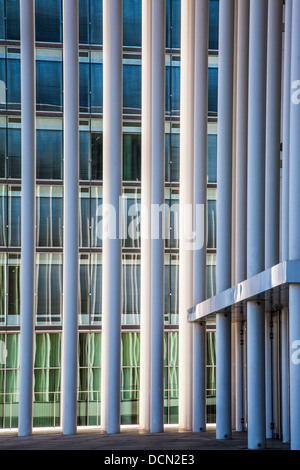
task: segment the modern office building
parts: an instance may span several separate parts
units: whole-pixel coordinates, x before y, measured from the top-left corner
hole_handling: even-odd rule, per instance
[[[232,429],[248,431],[249,448],[265,448],[267,438],[290,439],[292,448],[299,448],[300,409],[298,403],[298,300],[300,231],[297,216],[298,196],[298,90],[297,23],[300,12],[297,0],[233,0],[1,0],[0,7],[0,332],[0,426],[5,429],[18,428],[20,436],[30,434],[35,427],[58,427],[66,434],[75,433],[78,426],[96,426],[110,433],[119,432],[121,425],[135,425],[152,432],[161,432],[167,424],[198,432],[205,431],[207,423],[216,423],[217,439],[230,439]]]

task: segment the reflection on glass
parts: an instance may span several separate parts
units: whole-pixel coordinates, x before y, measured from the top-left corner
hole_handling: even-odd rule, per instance
[[[139,424],[139,400],[140,378],[140,334],[135,332],[129,332],[127,333],[122,333],[121,340],[121,355],[122,359],[121,380],[121,424]]]
[[[140,318],[140,255],[135,254],[129,255],[123,255],[123,299],[122,320],[122,324],[139,324]]]
[[[37,246],[44,247],[61,247],[63,243],[62,239],[63,235],[62,224],[63,226],[62,215],[63,208],[62,191],[62,187],[50,187],[38,186],[36,191],[37,197],[36,208],[37,216],[36,214],[37,236]]]
[[[36,280],[37,286],[36,290],[37,294],[36,296],[37,314],[37,324],[57,324],[61,322],[62,306],[62,255],[55,253],[38,253],[36,257]]]
[[[14,254],[9,254],[8,261],[8,274],[7,278],[8,284],[7,288],[8,296],[8,300],[7,323],[9,325],[18,325],[20,321],[20,259],[20,255]]]

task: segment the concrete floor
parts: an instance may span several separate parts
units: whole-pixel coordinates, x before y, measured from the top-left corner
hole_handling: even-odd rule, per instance
[[[216,440],[214,430],[210,430],[204,433],[180,432],[177,430],[168,430],[163,433],[155,434],[140,432],[137,430],[122,430],[120,434],[114,435],[109,435],[97,430],[79,430],[77,434],[73,436],[64,436],[58,431],[35,431],[33,435],[29,437],[18,437],[17,433],[0,433],[0,450],[97,450],[125,452],[147,450],[156,451],[161,450],[180,451],[223,450],[247,450],[247,434],[234,432],[231,440]],[[278,440],[267,440],[267,450],[289,450],[289,444],[284,444]]]

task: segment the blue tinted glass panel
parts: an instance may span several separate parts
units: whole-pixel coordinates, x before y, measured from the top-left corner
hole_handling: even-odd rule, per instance
[[[94,180],[102,180],[103,178],[103,138],[102,133],[92,133],[91,136],[91,179]]]
[[[20,59],[7,59],[7,109],[15,109],[19,110],[21,107],[21,92],[20,69]]]
[[[90,243],[90,198],[88,197],[81,197],[80,200],[80,224],[79,239],[79,243],[81,247],[89,247]]]
[[[166,134],[165,139],[166,158],[165,161],[165,174],[166,182],[179,182],[179,168],[180,146],[180,133],[176,134]]]
[[[91,113],[102,113],[103,107],[103,68],[102,64],[92,63],[91,66]]]
[[[6,109],[6,67],[5,65],[6,63],[4,58],[1,58],[0,61],[0,109]]]
[[[51,42],[61,42],[62,38],[61,32],[62,22],[62,7],[61,0],[35,0],[36,29],[36,41]]]
[[[5,39],[5,2],[4,0],[0,0],[0,39]]]
[[[6,129],[2,128],[0,128],[0,178],[4,178],[6,175]]]
[[[19,191],[20,196],[13,195],[9,197],[8,217],[9,233],[8,242],[9,246],[15,247],[19,247],[21,244],[21,195]]]
[[[89,42],[89,0],[79,0],[79,43],[82,44],[88,44]]]
[[[142,0],[123,0],[123,46],[130,46],[141,47],[141,26],[142,4]]]
[[[44,261],[38,265],[37,274],[37,317],[38,322],[47,322],[53,320],[57,320],[61,312],[62,277],[62,266],[51,259],[53,255],[49,254],[49,261],[48,263]]]
[[[0,198],[0,245],[1,247],[6,246],[6,239],[7,211],[7,198],[4,192],[3,193],[1,189]]]
[[[89,70],[90,66],[89,63],[83,63],[83,62],[79,64],[79,94],[80,112],[90,112],[90,87]]]
[[[208,183],[216,183],[217,181],[217,135],[208,135],[208,150],[207,148],[208,156]]]
[[[82,180],[86,180],[90,179],[89,171],[90,149],[90,133],[88,132],[81,131],[80,134],[80,179]]]
[[[123,181],[135,181],[140,180],[141,176],[141,134],[124,134],[123,137]]]
[[[175,66],[169,67],[171,66],[166,66],[166,88],[165,99],[166,113],[168,114],[179,115],[180,105],[180,67]]]
[[[20,13],[19,0],[6,0],[6,39],[13,40],[20,40]]]
[[[62,209],[63,207],[62,198],[54,197],[39,197],[37,203],[37,246],[44,247],[58,247],[62,246],[62,227],[63,223],[62,218]]]
[[[123,110],[124,114],[140,114],[141,110],[141,65],[136,65],[124,64],[123,69]]]
[[[213,266],[209,265],[206,270],[207,278],[207,298],[209,298],[215,295],[216,295],[216,266]]]
[[[207,203],[207,209],[208,229],[207,244],[207,248],[215,249],[216,247],[216,201],[214,200],[209,200]]]
[[[62,179],[62,131],[46,130],[37,130],[36,137],[37,168],[37,179]]]
[[[218,100],[218,69],[216,68],[209,68],[208,71],[208,112],[210,116],[217,116]]]
[[[36,98],[37,110],[44,111],[62,111],[62,63],[54,61],[36,61]]]
[[[91,40],[91,44],[95,44],[102,45],[103,43],[103,19],[102,0],[91,0],[90,3],[90,19],[91,23],[90,28]]]
[[[210,0],[209,3],[209,49],[213,50],[217,50],[218,48],[218,44],[219,22],[219,0]]]
[[[7,129],[7,143],[8,165],[8,178],[21,178],[21,129]]]
[[[166,3],[166,47],[171,49],[180,48],[180,35],[181,27],[180,29],[181,9],[181,0],[167,0]]]

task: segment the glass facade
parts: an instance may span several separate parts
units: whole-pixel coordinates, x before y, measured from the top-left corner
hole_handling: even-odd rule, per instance
[[[62,0],[36,0],[36,100],[37,112],[36,127],[37,177],[36,200],[36,333],[34,375],[34,426],[60,426],[60,397],[61,337],[63,287],[62,279],[63,259],[63,97]],[[80,44],[79,63],[80,93],[80,281],[78,353],[78,426],[100,425],[101,394],[102,249],[101,230],[103,161],[103,121],[102,0],[79,0]],[[18,427],[20,292],[21,197],[20,32],[19,0],[0,0],[0,367],[0,428]],[[141,0],[123,0],[123,204],[122,225],[124,236],[122,244],[122,264],[123,286],[122,323],[121,424],[139,424],[140,338],[140,237],[133,234],[138,225],[136,210],[141,201]],[[180,169],[180,0],[166,0],[165,109],[165,198],[168,236],[165,243],[164,268],[165,287],[164,388],[164,419],[166,424],[178,424],[178,357],[179,235],[178,214]],[[218,23],[219,1],[210,0],[209,19],[208,160],[207,292],[210,297],[215,291],[216,237],[216,193],[218,46]],[[214,332],[210,329],[207,334],[207,422],[215,422],[215,375]]]

